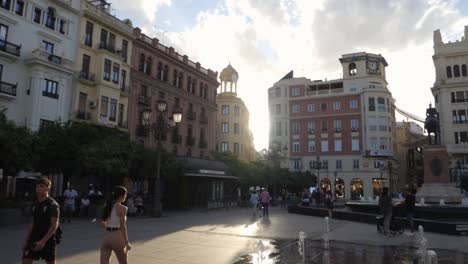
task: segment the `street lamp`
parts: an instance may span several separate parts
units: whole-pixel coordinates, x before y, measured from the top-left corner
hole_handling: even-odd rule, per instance
[[[154,197],[152,215],[157,218],[161,217],[162,213],[162,208],[160,198],[161,198],[160,189],[160,169],[161,165],[162,135],[167,132],[167,126],[175,126],[176,124],[181,122],[182,116],[182,111],[178,108],[174,109],[172,116],[172,120],[165,120],[163,113],[167,111],[167,102],[163,100],[157,100],[157,110],[158,114],[157,121],[154,125],[150,125],[151,110],[149,109],[143,111],[142,125],[150,129],[154,129],[154,131],[158,136],[158,142],[157,161],[156,176],[154,188]]]

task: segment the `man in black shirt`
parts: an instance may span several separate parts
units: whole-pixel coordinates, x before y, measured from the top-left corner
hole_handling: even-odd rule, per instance
[[[407,219],[409,222],[412,234],[415,231],[414,222],[415,202],[416,199],[415,198],[416,191],[415,187],[411,187],[408,192],[405,198],[405,208]]]
[[[55,234],[59,223],[59,206],[57,202],[49,196],[51,182],[48,178],[44,177],[39,179],[36,185],[36,189],[37,201],[34,202],[31,208],[33,218],[33,222],[30,224],[27,237],[23,249],[23,264],[28,264],[33,263],[34,260],[44,259],[47,264],[55,264],[56,246]]]

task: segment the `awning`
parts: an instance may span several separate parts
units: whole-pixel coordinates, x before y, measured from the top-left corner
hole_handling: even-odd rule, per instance
[[[204,177],[213,178],[228,179],[232,179],[239,180],[239,178],[235,176],[223,175],[212,174],[196,173],[186,173],[183,175],[190,177]]]

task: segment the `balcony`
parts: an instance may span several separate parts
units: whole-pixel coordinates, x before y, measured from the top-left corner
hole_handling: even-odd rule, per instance
[[[5,82],[0,80],[0,96],[7,99],[12,99],[16,98],[17,88],[17,84],[13,84]]]
[[[90,113],[85,111],[86,110],[77,110],[75,114],[75,118],[81,120],[91,120],[91,115]]]
[[[203,124],[207,124],[208,122],[208,117],[205,115],[200,115],[200,123]]]
[[[202,148],[203,149],[207,147],[207,144],[206,140],[202,139],[200,139],[199,142],[199,148]]]
[[[12,59],[16,59],[20,57],[21,47],[20,45],[17,45],[9,42],[5,40],[0,40],[0,53],[7,56],[8,58]]]
[[[190,136],[187,136],[186,139],[186,145],[189,146],[194,146],[195,144],[195,138]]]
[[[192,120],[192,121],[196,120],[196,113],[192,111],[188,111],[187,114],[187,118],[188,120]]]
[[[79,80],[88,85],[95,85],[96,83],[95,78],[95,74],[87,71],[81,71],[79,75]]]
[[[62,63],[62,57],[52,54],[51,53],[48,57],[48,59],[49,61],[54,63],[57,64],[61,65]]]
[[[141,94],[138,98],[138,103],[142,105],[151,106],[151,97],[146,96],[142,95]]]
[[[108,43],[99,43],[98,48],[99,49],[103,49],[115,54],[116,53],[120,53],[120,52],[116,50],[115,45],[111,45]]]

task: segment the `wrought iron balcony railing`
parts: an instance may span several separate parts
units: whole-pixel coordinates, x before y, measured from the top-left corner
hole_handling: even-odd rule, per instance
[[[20,57],[21,46],[9,42],[5,40],[0,40],[0,51],[10,54],[15,56]]]

